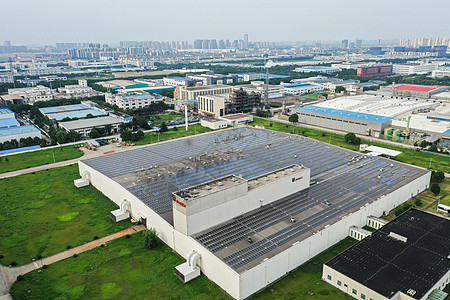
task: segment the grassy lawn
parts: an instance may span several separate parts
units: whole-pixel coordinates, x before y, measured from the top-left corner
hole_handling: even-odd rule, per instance
[[[151,116],[151,120],[153,124],[159,124],[163,122],[166,122],[174,120],[177,118],[181,118],[184,119],[184,114],[170,113],[168,114],[163,114],[159,115]]]
[[[92,240],[95,235],[101,237],[129,227],[130,223],[126,221],[115,223],[109,217],[110,211],[116,209],[116,205],[92,186],[77,189],[73,184],[73,180],[79,178],[77,164],[69,166],[57,168],[0,180],[0,228],[0,254],[4,256],[0,261],[4,265],[8,265],[13,261],[20,265],[28,263],[39,255],[45,257],[65,250],[68,245],[74,247]]]
[[[335,300],[344,299],[351,299],[353,298],[321,280],[323,264],[356,243],[357,241],[349,237],[320,254],[285,277],[271,286],[267,288],[260,293],[254,295],[251,299],[331,299]]]
[[[396,160],[402,162],[415,165],[426,168],[428,168],[430,164],[430,158],[431,160],[431,168],[445,172],[450,174],[450,155],[441,155],[429,152],[387,144],[380,142],[376,142],[362,139],[362,143],[388,148],[394,150],[400,151],[403,153],[396,157]],[[357,151],[359,150],[359,146],[346,143],[343,135],[336,134],[309,128],[296,126],[265,119],[254,117],[255,122],[251,123],[254,125],[259,125],[269,129],[288,133],[301,134],[314,139],[341,147]]]
[[[199,124],[189,125],[189,131],[184,131],[185,127],[180,127],[176,130],[170,129],[166,132],[162,133],[152,132],[147,132],[142,140],[135,142],[136,145],[141,145],[153,143],[160,141],[164,141],[197,134],[212,131],[211,129],[204,127]]]
[[[137,233],[129,239],[123,238],[112,242],[103,248],[97,248],[79,255],[77,258],[72,258],[50,265],[48,269],[32,272],[25,275],[25,280],[14,284],[10,292],[14,299],[153,299],[230,299],[222,290],[204,276],[200,277],[185,285],[173,275],[175,266],[185,261],[172,252],[169,247],[162,245],[152,250],[144,249],[141,240],[142,233]],[[348,238],[313,259],[298,269],[260,293],[256,294],[251,298],[270,299],[317,299],[352,299],[350,297],[321,280],[322,264],[354,244],[356,240]]]
[[[439,202],[443,204],[450,206],[450,178],[446,178],[442,183],[438,183],[441,189],[441,193],[435,196],[429,189],[412,198],[402,205],[411,205],[411,207],[422,210],[426,209],[427,207],[443,196],[446,196]],[[383,218],[390,221],[396,217],[395,213],[402,211],[401,207],[399,207],[390,212],[388,216]],[[433,212],[438,213],[445,215],[445,214],[437,211],[437,203],[426,210]]]
[[[21,154],[11,155],[6,156],[10,162],[6,163],[4,156],[0,164],[0,173],[9,172],[38,166],[51,163],[73,159],[83,156],[83,152],[79,149],[73,146],[65,146],[65,147],[43,150]]]
[[[231,299],[218,287],[203,275],[186,284],[182,282],[174,276],[174,267],[185,261],[170,250],[165,244],[151,250],[144,249],[142,239],[142,233],[133,234],[130,239],[122,238],[112,242],[103,248],[97,248],[81,254],[76,258],[69,258],[51,265],[41,272],[34,271],[25,275],[25,280],[14,284],[10,292],[14,299]]]

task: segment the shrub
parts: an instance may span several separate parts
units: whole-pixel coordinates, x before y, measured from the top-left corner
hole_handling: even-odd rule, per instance
[[[4,258],[4,255],[0,255],[0,259]]]
[[[65,248],[70,249],[71,249],[71,246],[69,245]]]
[[[18,275],[20,276],[17,276],[16,280],[19,281],[23,281],[25,279],[23,275]]]
[[[130,236],[132,235],[128,234],[124,237],[128,239],[132,237]]]
[[[325,134],[327,133],[323,132],[321,133],[322,137],[325,137],[327,135]]]
[[[78,257],[78,254],[74,253],[76,254],[73,254],[74,259],[75,258]]]
[[[44,265],[43,264],[42,269],[47,269],[48,267],[48,265]]]
[[[149,229],[144,231],[143,239],[144,245],[145,248],[150,249],[154,248],[160,244],[160,240],[157,233],[156,229],[152,228]]]
[[[37,258],[38,259],[42,259],[42,255],[38,255]]]
[[[96,240],[100,238],[98,236],[94,236],[93,239],[94,240]]]
[[[432,192],[436,195],[438,195],[440,192],[440,187],[437,183],[433,183],[430,188],[431,192]]]
[[[18,264],[14,261],[13,260],[10,264],[10,266],[15,266]]]
[[[273,123],[269,123],[269,127],[273,127]]]
[[[420,199],[416,199],[414,202],[415,206],[419,207],[423,205],[423,203]]]
[[[105,244],[101,244],[100,247],[105,247]]]

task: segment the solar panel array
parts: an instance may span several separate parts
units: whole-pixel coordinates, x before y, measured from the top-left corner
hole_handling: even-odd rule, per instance
[[[271,251],[280,246],[300,240],[300,236],[324,226],[334,218],[344,215],[350,210],[358,208],[368,201],[376,199],[387,192],[396,184],[404,180],[403,176],[411,170],[408,170],[397,172],[401,166],[391,164],[386,161],[375,158],[367,158],[360,161],[360,168],[352,167],[352,171],[341,174],[319,184],[314,185],[303,191],[291,195],[253,211],[233,219],[231,223],[226,223],[196,235],[196,239],[234,269],[242,272],[247,264],[256,260],[261,260]],[[250,237],[258,239],[264,237],[254,243],[249,244],[246,240]],[[278,228],[275,233],[268,234],[266,230],[274,227]],[[291,218],[299,215],[304,216],[292,224]],[[343,170],[349,168],[348,164],[339,165],[338,169]],[[233,253],[233,245],[239,245],[239,250]],[[416,175],[416,172],[410,174]]]
[[[230,159],[153,181],[133,185],[127,189],[135,195],[156,212],[164,217],[170,223],[174,222],[168,216],[172,210],[172,193],[184,189],[232,174],[243,177],[248,180],[293,164],[302,165],[311,169],[311,180],[330,178],[303,191],[291,195],[196,235],[196,239],[234,269],[238,271],[245,270],[248,264],[260,260],[276,248],[300,239],[301,236],[354,209],[386,193],[404,180],[409,180],[420,173],[396,164],[391,165],[387,160],[373,157],[362,158],[361,154],[355,162],[355,153],[308,139],[245,127],[170,142],[84,161],[88,165],[113,179],[155,165],[163,165],[181,161],[206,153],[224,153],[231,150],[240,152],[240,157]],[[294,223],[290,221],[293,216],[299,217],[298,221]],[[246,240],[250,237],[256,241],[250,245]]]

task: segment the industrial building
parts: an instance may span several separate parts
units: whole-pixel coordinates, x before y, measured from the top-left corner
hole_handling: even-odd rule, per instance
[[[267,86],[264,81],[253,81],[249,84],[239,85],[240,88],[249,93],[258,93],[263,97],[265,97],[266,90]],[[285,87],[281,85],[270,85],[269,83],[268,88],[268,95],[269,99],[279,98],[284,96],[285,92]]]
[[[439,65],[432,63],[414,63],[410,62],[412,63],[398,64],[394,64],[393,67],[393,72],[397,75],[410,75],[415,74],[422,75],[431,73],[432,71],[437,69]]]
[[[34,87],[16,88],[8,89],[8,94],[11,95],[18,96],[22,97],[25,104],[29,104],[31,105],[39,101],[46,101],[54,99],[56,94],[56,89],[51,89],[47,87],[39,85]]]
[[[340,69],[338,69],[330,67],[315,66],[313,67],[303,67],[294,69],[295,72],[306,73],[310,73],[314,72],[321,73],[329,74],[334,73],[340,71]]]
[[[132,93],[118,93],[120,94],[105,93],[105,99],[106,103],[108,103],[112,105],[116,105],[120,108],[128,110],[132,110],[146,107],[152,104],[152,103],[162,101],[162,97],[153,95],[149,93],[143,92],[136,92]]]
[[[393,75],[393,65],[376,65],[374,66],[361,66],[357,68],[357,76],[362,77],[373,77],[386,76]]]
[[[164,85],[177,86],[192,86],[196,83],[194,81],[188,78],[180,77],[164,77],[163,80]]]
[[[437,103],[396,98],[365,95],[360,95],[349,97],[343,97],[323,102],[318,103],[313,106],[302,107],[297,109],[299,116],[299,121],[308,124],[350,132],[377,137],[381,137],[384,133],[384,129],[390,127],[394,119],[407,121],[408,116],[430,111],[440,105]]]
[[[111,114],[109,116],[105,116],[96,118],[82,119],[69,121],[59,122],[59,127],[62,128],[68,132],[72,130],[78,132],[81,136],[85,137],[89,137],[90,131],[95,128],[103,128],[106,126],[111,126],[112,133],[116,133],[120,132],[120,125],[126,122],[130,122],[132,119],[132,117],[128,117],[131,119],[126,120],[122,117]]]
[[[68,96],[72,98],[90,97],[98,95],[99,93],[92,88],[87,85],[87,80],[78,80],[78,85],[66,85],[63,87],[57,89],[59,93],[58,97],[63,97]]]
[[[16,120],[14,112],[9,109],[5,107],[0,107],[0,143],[6,142],[14,139],[18,141],[23,138],[29,138],[27,137],[36,138],[34,137],[42,138],[41,131],[33,125],[26,125],[20,126],[20,123]]]
[[[56,106],[52,107],[40,108],[39,111],[44,115],[51,119],[58,121],[68,118],[73,119],[80,119],[88,117],[89,115],[93,117],[106,116],[107,114],[106,112],[99,109],[94,105],[74,104],[75,105]]]
[[[431,76],[431,77],[436,78],[450,77],[450,68],[448,67],[441,67],[436,70],[433,70]]]
[[[198,96],[198,111],[200,115],[210,117],[218,118],[228,114],[243,113],[248,113],[253,111],[261,106],[261,94],[253,92],[246,92],[241,86],[240,88],[234,89],[231,94],[225,95],[212,95]]]
[[[292,84],[285,84],[284,87],[284,91],[286,94],[295,95],[299,95],[313,93],[319,92],[323,90],[322,86],[309,83],[296,83]]]
[[[197,83],[199,83],[206,86],[207,85],[218,85],[229,84],[237,82],[237,80],[238,76],[236,75],[231,74],[227,75],[215,74],[198,74],[200,75],[192,74],[188,74],[186,77],[192,80]]]
[[[371,157],[300,136],[243,126],[155,144],[138,149],[80,161],[79,170],[81,178],[73,182],[79,187],[92,184],[121,208],[112,212],[112,219],[119,220],[132,216],[138,219],[148,228],[156,228],[161,240],[187,261],[177,267],[175,273],[184,283],[198,276],[201,272],[235,299],[244,299],[264,288],[347,236],[350,226],[364,226],[368,216],[381,216],[427,188],[430,180],[430,171],[379,157]]]
[[[212,85],[210,86],[195,86],[191,87],[183,86],[177,86],[174,92],[174,98],[181,100],[193,100],[198,98],[198,96],[205,95],[217,95],[230,94],[233,90],[233,86],[221,85]]]
[[[450,230],[450,219],[419,210],[411,209],[365,238],[358,243],[324,264],[322,279],[347,294],[357,299],[375,300],[402,299],[406,300],[423,299],[444,299],[447,294],[441,292],[450,281],[450,261],[449,257],[450,241],[448,237]],[[431,293],[441,294],[440,298],[429,297]]]
[[[415,85],[405,85],[401,84],[397,85],[393,88],[393,94],[398,95],[403,97],[418,98],[429,98],[433,95],[439,93],[450,90],[450,87],[446,86],[437,86]],[[385,90],[392,89],[392,86],[388,87],[385,87]]]

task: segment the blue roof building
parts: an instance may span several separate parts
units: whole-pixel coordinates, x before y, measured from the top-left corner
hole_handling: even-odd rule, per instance
[[[390,126],[392,118],[378,115],[329,108],[317,106],[309,106],[305,107],[297,108],[297,112],[299,115],[299,122],[301,122],[317,126],[339,130],[346,132],[352,132],[358,134],[379,137],[386,127]]]

